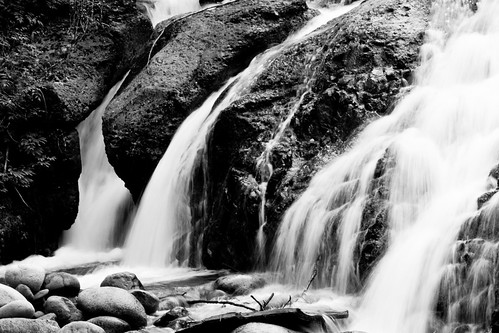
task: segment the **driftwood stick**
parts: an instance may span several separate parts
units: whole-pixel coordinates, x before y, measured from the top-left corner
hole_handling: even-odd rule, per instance
[[[252,295],[251,294],[251,298],[259,305],[260,311],[263,311],[264,309],[263,305]]]
[[[199,300],[190,300],[186,302],[190,305],[197,304],[217,304],[230,305],[238,307],[241,307],[251,311],[256,312],[257,310],[253,308],[240,304],[228,301],[219,301]]]

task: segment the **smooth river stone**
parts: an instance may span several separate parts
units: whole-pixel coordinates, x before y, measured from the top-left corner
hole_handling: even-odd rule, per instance
[[[5,305],[0,308],[0,318],[34,318],[35,310],[32,304],[26,300],[15,300]]]
[[[23,284],[29,287],[34,294],[40,290],[45,278],[45,270],[41,267],[33,265],[13,264],[6,267],[5,278],[7,285],[16,288],[19,284]]]
[[[26,299],[23,295],[13,288],[6,285],[0,284],[0,307],[1,307],[13,301],[22,300],[26,300]]]
[[[83,321],[75,321],[64,326],[59,332],[60,333],[106,333],[104,329],[96,325],[89,322]]]
[[[147,325],[147,316],[144,308],[140,302],[131,294],[127,291],[123,289],[114,287],[100,287],[98,288],[91,288],[84,290],[79,294],[77,302],[77,307],[83,311],[84,315],[88,317],[107,316],[113,316],[124,320],[129,323],[132,328],[139,328]]]
[[[55,321],[47,320],[36,319],[16,318],[9,318],[5,319],[0,319],[0,332],[13,333],[36,333],[58,333],[60,329],[59,325]]]
[[[78,295],[80,291],[80,283],[78,279],[74,276],[68,273],[64,272],[55,272],[46,275],[44,282],[44,288],[48,289],[51,295],[55,295],[69,297],[73,297]]]

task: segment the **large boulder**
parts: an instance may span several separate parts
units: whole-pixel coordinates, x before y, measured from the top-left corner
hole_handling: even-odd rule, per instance
[[[24,333],[28,332],[45,333],[58,333],[60,330],[60,328],[55,321],[38,319],[14,318],[6,318],[4,319],[0,319],[0,332],[11,333]]]
[[[2,72],[0,76],[0,140],[2,144],[0,159],[5,162],[0,183],[0,262],[5,263],[24,258],[33,253],[47,255],[58,247],[61,233],[74,222],[78,207],[78,180],[81,170],[78,136],[75,127],[80,122],[98,105],[108,90],[129,68],[137,56],[147,52],[147,42],[152,31],[150,23],[136,10],[134,1],[113,0],[99,3],[87,1],[81,2],[47,0],[35,1],[0,2],[0,43],[2,47]]]
[[[32,265],[14,264],[11,265],[7,266],[5,274],[5,280],[8,285],[14,288],[21,284],[28,286],[31,290],[34,295],[40,290],[45,278],[45,270],[41,267]]]
[[[161,32],[146,67],[125,87],[123,91],[110,105],[104,115],[104,133],[109,160],[132,194],[136,198],[141,194],[159,160],[162,156],[180,123],[213,92],[222,86],[226,80],[246,66],[253,57],[275,43],[279,43],[304,23],[311,14],[304,0],[240,0],[191,15],[185,18],[166,21],[158,28]]]
[[[325,27],[281,52],[254,81],[252,86],[221,113],[213,129],[208,148],[208,171],[202,171],[210,176],[207,185],[208,211],[195,213],[198,202],[192,203],[194,220],[207,216],[204,226],[203,263],[210,268],[233,267],[242,271],[254,266],[255,240],[259,224],[261,183],[266,177],[265,172],[259,172],[257,162],[278,125],[289,116],[291,109],[296,111],[282,137],[268,155],[274,169],[266,188],[266,224],[264,228],[267,244],[271,244],[282,215],[291,204],[306,188],[312,176],[343,149],[359,127],[388,112],[404,86],[410,84],[413,71],[417,67],[419,51],[429,19],[430,1],[406,0],[366,0],[348,13],[329,22]],[[192,188],[202,188],[201,184],[194,184]]]
[[[100,287],[98,288],[91,288],[84,290],[79,294],[77,302],[78,308],[82,310],[85,316],[89,317],[108,316],[116,317],[124,320],[129,323],[132,328],[139,328],[147,324],[147,317],[144,308],[138,300],[126,290],[114,287]]]
[[[77,296],[80,291],[80,284],[78,279],[74,275],[64,272],[54,272],[46,275],[44,282],[44,288],[49,290],[50,295],[55,295],[68,297],[72,297]]]

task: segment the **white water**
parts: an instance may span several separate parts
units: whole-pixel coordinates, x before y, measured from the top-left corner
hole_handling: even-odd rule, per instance
[[[229,83],[207,99],[203,105],[188,117],[177,131],[151,178],[142,198],[130,233],[125,244],[125,254],[124,263],[129,264],[151,266],[180,265],[185,264],[187,259],[193,264],[200,264],[200,249],[202,238],[192,244],[191,236],[194,231],[202,231],[204,221],[191,221],[190,200],[192,192],[194,170],[204,157],[206,143],[213,125],[221,111],[237,98],[244,94],[253,81],[284,48],[289,47],[328,21],[332,14],[336,15],[335,11],[328,11],[310,21],[305,27],[281,44],[267,51],[253,60],[249,67],[235,78],[235,82],[217,106],[213,108],[214,103],[225,90]]]
[[[443,0],[434,2],[434,16],[428,35],[428,42],[422,49],[422,63],[415,86],[408,96],[401,101],[392,114],[373,123],[364,131],[351,151],[337,159],[317,175],[301,198],[288,210],[280,227],[274,253],[274,269],[282,273],[285,281],[305,285],[315,268],[320,270],[316,284],[332,287],[340,293],[346,293],[359,287],[357,260],[354,249],[359,240],[363,210],[373,185],[374,170],[381,157],[389,155],[394,161],[385,175],[389,193],[385,207],[388,211],[388,251],[376,267],[360,300],[360,307],[354,314],[351,329],[375,333],[393,333],[397,332],[424,333],[435,324],[432,313],[438,290],[452,247],[463,224],[477,210],[476,199],[487,189],[487,175],[497,162],[499,154],[499,33],[499,2],[491,0],[479,2],[479,11],[470,19],[468,10],[451,1]],[[479,261],[470,276],[476,276],[486,265]],[[490,259],[490,250],[483,250],[483,256]],[[484,306],[474,305],[475,313]],[[479,320],[475,317],[465,319],[473,321]],[[449,318],[450,321],[463,318]]]
[[[259,227],[256,239],[258,260],[263,261],[266,240],[264,230],[266,223],[266,210],[265,212],[267,187],[273,172],[273,167],[271,159],[272,152],[282,139],[294,116],[301,106],[305,98],[310,92],[312,88],[312,84],[316,75],[317,66],[315,62],[315,55],[311,55],[305,69],[306,72],[304,81],[301,88],[297,91],[298,100],[289,107],[289,113],[278,126],[272,138],[265,144],[265,148],[256,163],[257,173],[260,179],[259,189],[261,201],[259,215]],[[331,6],[327,9],[316,7],[314,8],[321,11],[321,15],[312,23],[306,29],[312,31],[333,19],[346,13],[356,7],[359,3],[348,6]]]
[[[138,0],[137,3],[143,6],[149,19],[154,27],[159,23],[173,16],[199,10],[201,7],[198,0]]]
[[[115,234],[117,228],[117,224],[123,217],[123,210],[130,199],[130,195],[123,182],[115,173],[113,168],[109,163],[107,159],[102,131],[102,116],[106,107],[112,100],[125,78],[123,78],[108,93],[99,107],[95,110],[82,122],[76,127],[79,133],[82,170],[79,180],[79,193],[80,197],[77,217],[73,225],[64,235],[63,246],[70,247],[77,250],[97,252],[105,251],[117,246]]]

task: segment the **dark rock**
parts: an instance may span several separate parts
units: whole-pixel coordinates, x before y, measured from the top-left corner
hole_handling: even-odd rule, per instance
[[[0,262],[5,263],[24,258],[33,253],[47,255],[58,247],[61,233],[74,222],[78,207],[78,179],[80,174],[79,145],[75,126],[97,106],[110,87],[122,76],[135,60],[136,55],[144,53],[152,29],[148,21],[138,13],[133,1],[81,2],[72,2],[64,0],[45,0],[41,1],[21,1],[0,3],[0,43],[2,47],[2,74],[0,78],[0,136],[2,143],[0,159],[7,162],[0,184],[0,235]]]
[[[130,325],[125,321],[121,319],[115,317],[105,316],[101,316],[99,317],[95,317],[87,321],[102,328],[103,328],[106,333],[122,333],[131,330]]]
[[[84,315],[88,317],[107,316],[113,316],[124,320],[129,323],[132,328],[139,328],[145,326],[147,323],[147,317],[144,308],[136,298],[127,291],[123,289],[114,287],[101,287],[99,288],[90,288],[82,291],[78,296],[77,305],[79,309],[83,311]]]
[[[134,273],[128,272],[122,272],[118,273],[115,273],[108,276],[102,281],[100,286],[103,287],[107,286],[111,287],[115,287],[127,290],[137,289],[144,290],[144,288],[141,282]]]
[[[59,324],[59,325],[63,326],[71,322],[80,321],[84,318],[80,310],[76,308],[75,304],[67,298],[59,296],[50,296],[44,304],[44,313],[56,313],[56,320]]]
[[[175,307],[164,314],[153,322],[153,325],[160,327],[168,327],[171,322],[177,319],[188,316],[188,311],[183,307]]]
[[[136,297],[139,302],[143,305],[145,310],[148,315],[155,313],[158,309],[160,301],[158,297],[155,295],[149,292],[142,290],[133,290],[132,289],[131,294]]]
[[[0,319],[0,332],[13,333],[24,333],[28,332],[45,333],[59,333],[60,328],[55,321],[47,320],[36,319],[16,318],[7,318],[5,319]]]
[[[74,276],[68,273],[64,272],[53,272],[55,273],[50,273],[45,276],[44,284],[44,288],[48,289],[51,295],[63,296],[68,297],[72,297],[77,296],[80,291],[80,284],[78,279]]]
[[[213,92],[222,86],[226,80],[246,66],[253,57],[275,43],[279,43],[291,32],[303,24],[311,14],[304,0],[240,0],[218,7],[214,10],[200,12],[183,19],[177,19],[164,22],[158,29],[162,31],[153,51],[153,55],[145,68],[124,88],[122,93],[111,103],[104,115],[104,133],[109,160],[132,194],[136,199],[142,193],[156,165],[163,154],[180,123]]]
[[[345,147],[361,126],[379,115],[388,113],[418,63],[419,50],[429,19],[430,1],[371,0],[362,2],[357,8],[330,22],[318,33],[283,51],[254,82],[248,93],[243,95],[222,112],[214,126],[208,149],[208,171],[202,171],[210,176],[207,186],[208,212],[194,213],[195,219],[206,215],[209,219],[205,224],[203,251],[203,263],[210,268],[232,267],[239,270],[249,269],[253,264],[254,242],[259,223],[258,216],[260,202],[258,186],[262,179],[256,172],[256,162],[280,122],[287,117],[292,107],[298,109],[283,137],[270,154],[274,172],[267,186],[266,200],[267,222],[264,230],[268,244],[271,244],[282,215],[290,205],[304,190],[315,173]],[[306,92],[300,105],[298,94]],[[203,184],[195,184],[193,188],[203,188]]]

